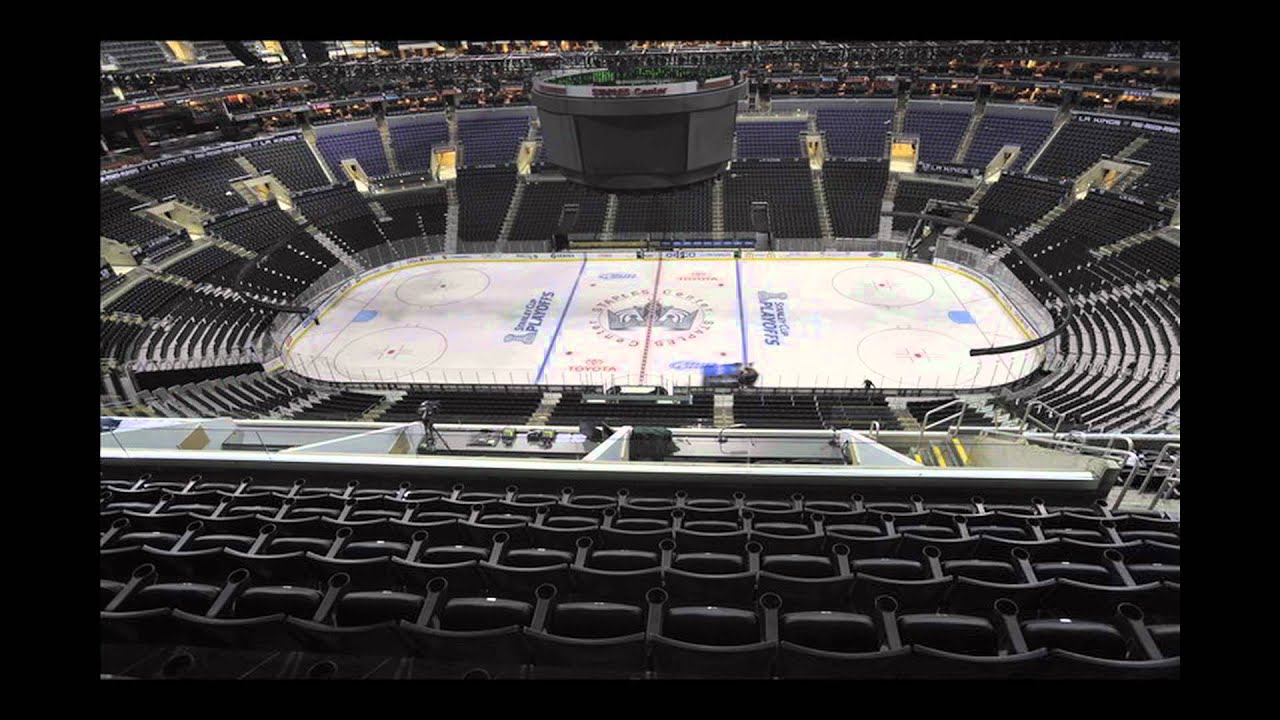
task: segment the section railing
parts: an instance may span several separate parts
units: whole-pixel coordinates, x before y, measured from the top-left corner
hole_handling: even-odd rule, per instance
[[[923,447],[925,442],[924,435],[926,431],[936,426],[943,425],[953,420],[962,421],[966,405],[962,399],[957,398],[929,410],[925,414],[921,424],[918,446]],[[931,422],[930,418],[935,414],[953,407],[957,407],[958,409],[937,420]],[[953,426],[948,426],[948,432],[953,435],[955,431],[959,426],[959,421]]]
[[[1142,483],[1136,492],[1140,495],[1145,492],[1153,476],[1158,469],[1163,469],[1173,473],[1179,467],[1180,459],[1180,443],[1166,443],[1162,447],[1155,460],[1149,466]],[[1116,502],[1117,507],[1131,488],[1131,483],[1126,482],[1118,496]],[[1173,464],[1169,466],[1161,465],[1173,455],[1175,450],[1179,454],[1173,458]],[[1157,492],[1155,500],[1159,499],[1161,493]],[[1134,470],[1136,471],[1138,463],[1134,462]],[[1166,483],[1169,476],[1166,474]],[[1162,484],[1161,491],[1165,489]]]

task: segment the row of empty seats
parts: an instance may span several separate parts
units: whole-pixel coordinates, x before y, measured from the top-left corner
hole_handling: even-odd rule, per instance
[[[1110,677],[1177,676],[1180,653],[1180,522],[1158,514],[1113,514],[1102,504],[1048,506],[1042,501],[927,501],[922,497],[873,499],[774,494],[783,488],[636,494],[624,490],[494,491],[429,481],[389,489],[280,479],[127,476],[114,473],[100,482],[100,610],[104,672],[135,676],[375,676],[379,661],[389,667],[383,677]],[[269,653],[282,653],[304,666],[294,671],[272,664]],[[146,650],[159,657],[149,668],[138,656]]]
[[[889,175],[887,161],[877,160],[868,162],[848,161],[831,161],[824,164],[823,177],[824,187],[833,231],[837,237],[860,238],[875,237],[879,229],[881,208],[885,188]]]
[[[921,161],[932,163],[951,163],[970,121],[973,106],[968,103],[908,103],[903,129],[905,133],[919,136],[918,156]]]
[[[730,232],[748,233],[753,231],[750,219],[751,202],[763,201],[769,204],[770,227],[774,236],[786,238],[816,238],[821,236],[814,197],[812,176],[807,162],[798,160],[768,161],[747,160],[734,162],[723,175],[725,229]]]
[[[807,123],[803,121],[781,121],[777,122],[739,122],[736,126],[736,159],[761,159],[784,158],[800,159],[804,156],[801,135],[807,130]]]
[[[316,144],[336,178],[346,178],[341,166],[342,159],[355,159],[370,177],[378,178],[390,175],[390,169],[384,150],[381,137],[373,119],[324,127],[317,131]]]
[[[885,158],[886,138],[891,131],[895,107],[893,101],[879,101],[873,104],[853,103],[845,105],[821,105],[815,111],[818,127],[825,137],[828,156],[834,158]]]
[[[479,389],[474,391],[415,389],[408,392],[384,411],[376,420],[380,422],[411,422],[420,419],[418,409],[421,403],[427,400],[437,400],[440,404],[434,416],[437,422],[450,423],[494,423],[518,425],[526,424],[543,399],[542,392],[535,390],[510,390],[490,391]]]
[[[984,168],[1003,146],[1015,145],[1020,147],[1019,155],[1007,169],[1013,171],[1021,170],[1035,155],[1050,133],[1053,123],[1053,113],[1034,113],[1010,111],[989,105],[979,123],[964,160],[964,164],[974,167]]]
[[[523,114],[511,114],[498,116],[463,114],[458,119],[458,139],[462,147],[460,160],[463,167],[509,165],[515,162],[520,143],[527,137],[530,116]]]
[[[579,206],[579,212],[573,232],[598,234],[603,227],[608,195],[572,182],[526,182],[523,194],[510,237],[514,241],[549,241],[558,228],[564,206],[571,203]]]
[[[694,233],[710,231],[712,226],[711,211],[711,186],[709,182],[659,193],[637,195],[617,194],[617,214],[615,228],[616,233]]]
[[[292,414],[291,418],[301,420],[337,420],[342,421],[357,420],[384,400],[384,396],[345,390],[341,390],[333,394],[311,403],[306,407]]]
[[[901,212],[923,213],[929,200],[936,200],[952,202],[965,202],[974,193],[974,188],[966,185],[934,182],[915,182],[903,180],[898,183],[894,203],[894,210]],[[894,231],[906,231],[914,227],[917,221],[911,218],[894,217],[892,226]]]
[[[131,209],[143,203],[118,191],[115,183],[101,186],[99,214],[101,235],[129,245],[139,245],[149,240],[163,236],[171,232],[165,226],[134,214]]]
[[[1108,125],[1075,118],[1061,128],[1030,170],[1036,174],[1049,177],[1074,179],[1106,155],[1113,157],[1139,136],[1139,131],[1127,125]]]
[[[1061,203],[1066,197],[1069,189],[1051,180],[1005,173],[995,184],[989,187],[979,202],[971,223],[1010,239]],[[1002,246],[999,242],[966,230],[959,235],[962,241],[990,251]]]
[[[551,425],[578,425],[581,421],[588,420],[614,426],[627,424],[636,425],[691,426],[699,425],[709,427],[714,421],[713,395],[705,393],[694,394],[692,404],[669,404],[589,403],[583,402],[581,391],[565,391],[547,423]]]
[[[514,166],[509,165],[500,167],[459,168],[456,184],[459,203],[459,241],[466,243],[490,243],[495,242],[511,201],[516,181]]]
[[[432,147],[446,143],[448,139],[448,127],[443,113],[403,116],[386,119],[393,150],[400,173],[425,173],[431,171],[431,157]]]
[[[146,318],[153,316],[183,292],[183,287],[173,283],[149,277],[143,279],[131,287],[104,308],[107,313],[116,312],[133,314]]]

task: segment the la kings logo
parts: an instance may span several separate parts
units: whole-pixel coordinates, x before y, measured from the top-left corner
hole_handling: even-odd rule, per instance
[[[594,305],[595,316],[590,322],[591,329],[601,339],[630,347],[639,347],[644,341],[644,331],[651,327],[650,344],[657,347],[692,341],[704,336],[715,323],[711,304],[682,290],[663,290],[655,301],[649,288],[608,296]]]

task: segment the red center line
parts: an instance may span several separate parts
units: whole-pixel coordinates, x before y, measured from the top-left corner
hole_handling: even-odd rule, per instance
[[[658,288],[660,281],[663,259],[660,254],[659,258],[646,326],[646,332],[642,354],[641,370],[639,383],[644,384],[646,373],[648,352],[649,352],[651,334],[653,324],[658,307]]]

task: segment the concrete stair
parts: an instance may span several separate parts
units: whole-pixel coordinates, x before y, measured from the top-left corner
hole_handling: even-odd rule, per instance
[[[195,287],[196,283],[184,277],[172,275],[157,271],[153,276],[155,279],[179,286],[185,289],[190,289]]]
[[[376,422],[386,411],[407,393],[403,390],[388,391],[383,400],[371,408],[359,418],[359,421],[366,422]]]
[[[601,240],[611,240],[615,232],[617,216],[617,210],[619,201],[617,195],[610,193],[607,203],[601,234]]]
[[[968,152],[974,137],[982,119],[985,114],[986,102],[985,98],[980,98],[975,101],[975,107],[969,123],[962,138],[952,161],[956,164],[961,164]]]
[[[904,431],[919,431],[921,426],[914,416],[907,410],[905,406],[901,406],[892,408],[897,419]]]
[[[1023,166],[1023,172],[1032,172],[1035,165],[1046,150],[1055,140],[1057,135],[1062,129],[1071,119],[1071,114],[1067,105],[1063,104],[1055,116],[1054,123],[1049,135],[1033,157]]]
[[[137,191],[132,188],[122,184],[118,184],[111,188],[118,193],[136,201],[138,204],[147,203],[152,203],[156,201],[152,198]]]
[[[724,211],[724,193],[723,176],[719,175],[714,180],[712,185],[711,212],[712,233],[723,233],[725,228]]]
[[[244,156],[237,156],[232,159],[240,168],[244,170],[246,174],[256,176],[260,174],[257,168]]]
[[[308,122],[303,122],[301,128],[301,133],[304,140],[330,184],[336,184],[338,180],[335,176],[331,168],[319,150],[317,143],[317,137],[313,127]]]
[[[451,254],[458,253],[459,217],[459,201],[456,188],[456,181],[446,181],[445,185],[447,201],[445,252]]]
[[[308,224],[305,230],[323,247],[330,252],[349,268],[358,274],[367,269],[360,262],[313,224]]]
[[[834,239],[834,234],[830,216],[822,170],[818,169],[811,169],[811,179],[821,235],[824,240]]]
[[[391,216],[388,214],[380,203],[376,201],[369,201],[367,204],[370,208],[374,216],[381,222],[388,222],[392,220]]]
[[[1137,137],[1115,155],[1113,159],[1121,160],[1129,157],[1150,142],[1149,138],[1141,135]]]
[[[713,425],[718,428],[730,427],[735,424],[734,413],[733,409],[734,405],[734,394],[725,393],[713,395]]]
[[[518,177],[515,186],[507,211],[497,237],[497,253],[506,252],[509,240],[520,208],[527,183]]]
[[[889,212],[895,210],[896,195],[899,184],[899,179],[897,173],[890,173],[882,199],[881,212]],[[892,233],[893,217],[880,215],[877,236],[881,241],[887,241],[891,239]]]
[[[1114,192],[1122,193],[1127,191],[1131,187],[1142,177],[1147,173],[1148,168],[1140,165],[1134,165],[1131,170],[1124,175],[1111,189]]]
[[[562,397],[562,393],[556,392],[545,392],[541,402],[531,415],[527,425],[546,425],[550,417],[560,401]]]
[[[1010,238],[1014,245],[1020,246],[1042,231],[1058,217],[1066,211],[1066,207],[1058,205],[1052,208],[1039,218]],[[997,257],[1002,257],[1010,252],[1007,247],[1002,246],[999,250],[1004,252]]]
[[[382,111],[375,113],[375,122],[391,175],[396,175],[400,174],[400,170],[391,138],[385,115]]]
[[[1093,248],[1090,251],[1098,256],[1106,256],[1114,254],[1133,246],[1147,242],[1156,238],[1156,231],[1149,230],[1140,232],[1111,244]]]
[[[976,206],[980,203],[982,199],[994,183],[979,182],[971,196],[966,201],[968,204]]]

